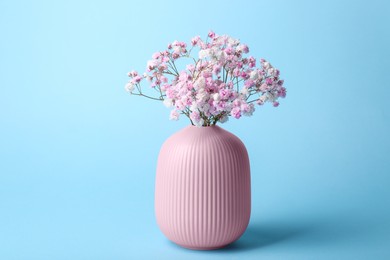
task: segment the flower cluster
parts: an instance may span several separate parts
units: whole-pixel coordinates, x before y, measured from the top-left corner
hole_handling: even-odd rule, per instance
[[[243,44],[238,40],[225,35],[218,35],[210,31],[205,42],[198,36],[191,39],[191,47],[184,42],[175,41],[167,46],[166,50],[154,53],[151,60],[147,62],[146,72],[141,75],[135,71],[128,72],[130,80],[125,87],[127,91],[134,95],[138,95],[157,100],[163,101],[164,105],[171,108],[170,119],[178,120],[181,114],[187,116],[193,125],[202,126],[208,126],[226,122],[230,116],[237,119],[243,116],[251,116],[255,109],[255,104],[262,105],[267,102],[271,102],[276,108],[279,104],[278,97],[286,97],[286,90],[283,86],[283,81],[279,77],[279,70],[275,69],[269,62],[263,59],[257,60],[253,57],[248,55],[249,49],[247,45]],[[142,80],[150,81],[150,86],[157,92],[156,96],[147,95],[143,92],[140,84]],[[177,67],[180,59],[187,59],[191,62],[181,71]],[[198,57],[191,56],[192,50],[198,50]],[[260,66],[256,67],[258,62]]]

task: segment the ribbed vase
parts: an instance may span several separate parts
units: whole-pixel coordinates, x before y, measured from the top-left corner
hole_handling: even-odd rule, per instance
[[[167,139],[161,149],[158,159],[156,176],[155,197],[155,211],[158,225],[167,238],[181,246],[192,249],[204,250],[221,248],[237,240],[244,232],[249,222],[251,206],[250,171],[249,159],[246,148],[239,138],[218,126],[202,127],[188,126]]]

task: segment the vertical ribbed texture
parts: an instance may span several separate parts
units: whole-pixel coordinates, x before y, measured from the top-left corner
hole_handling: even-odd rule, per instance
[[[249,160],[246,148],[239,138],[218,126],[202,127],[188,126],[170,137],[163,145],[160,152],[157,165],[155,197],[155,208],[157,221],[163,233],[172,241],[184,247],[195,249],[211,249],[223,247],[238,239],[244,232],[249,222],[251,205],[250,176],[250,169]]]

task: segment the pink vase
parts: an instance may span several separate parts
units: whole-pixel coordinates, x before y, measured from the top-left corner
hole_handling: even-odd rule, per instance
[[[155,211],[158,225],[167,238],[179,245],[190,249],[207,250],[221,248],[237,240],[244,232],[249,222],[251,206],[250,173],[250,165],[246,148],[239,138],[218,126],[202,127],[188,126],[167,139],[161,149],[158,159],[156,176],[155,197]]]

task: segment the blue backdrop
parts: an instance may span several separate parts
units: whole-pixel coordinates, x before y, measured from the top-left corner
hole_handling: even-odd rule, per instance
[[[390,74],[390,5],[384,1],[186,1],[162,1],[158,3],[147,1],[0,1],[0,259],[328,259],[390,259],[390,121],[390,111],[388,105]],[[250,225],[244,237],[224,250],[200,252],[183,249],[169,242],[158,229],[154,217],[154,184],[156,160],[161,144],[172,134],[188,124],[184,118],[176,123],[168,121],[169,111],[160,103],[128,95],[124,89],[128,71],[133,68],[142,71],[153,52],[164,49],[168,43],[176,39],[188,41],[194,35],[205,36],[209,30],[239,38],[250,46],[252,55],[268,59],[281,70],[288,92],[287,97],[277,109],[269,105],[258,109],[253,117],[230,121],[222,126],[241,138],[246,145],[251,159],[253,207]]]

